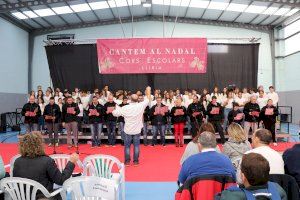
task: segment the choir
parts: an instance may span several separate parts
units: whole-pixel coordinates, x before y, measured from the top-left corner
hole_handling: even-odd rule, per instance
[[[170,134],[174,133],[176,147],[183,146],[184,141],[183,137],[186,126],[189,133],[193,138],[197,136],[197,131],[203,122],[210,122],[219,134],[221,139],[221,143],[225,142],[225,135],[228,125],[233,122],[238,123],[244,127],[247,138],[250,130],[255,131],[259,126],[263,126],[272,132],[274,144],[276,142],[275,135],[275,125],[278,112],[277,106],[279,98],[272,85],[269,88],[269,93],[265,92],[263,86],[259,86],[257,90],[244,88],[241,90],[237,87],[224,88],[220,93],[218,87],[215,86],[211,94],[205,87],[199,94],[196,90],[187,90],[182,93],[179,89],[162,91],[159,89],[155,89],[150,101],[144,112],[143,118],[144,122],[144,126],[141,132],[143,136],[144,145],[148,145],[147,136],[151,130],[153,137],[151,146],[157,145],[157,135],[160,134],[160,144],[165,147],[165,133]],[[38,86],[37,92],[31,91],[28,98],[28,103],[25,104],[22,110],[22,114],[25,118],[26,133],[37,130],[47,130],[51,139],[50,145],[58,145],[57,134],[62,131],[62,126],[65,128],[67,136],[67,142],[70,149],[73,145],[78,146],[78,132],[80,135],[82,123],[89,124],[92,137],[92,147],[96,147],[101,145],[101,136],[104,124],[107,129],[108,143],[106,144],[114,147],[116,143],[116,135],[117,129],[124,143],[124,118],[112,115],[117,106],[126,106],[131,102],[130,97],[133,92],[129,91],[119,90],[115,92],[110,91],[107,85],[102,90],[96,89],[93,92],[81,90],[76,87],[72,92],[66,89],[62,91],[57,87],[54,92],[50,86],[44,93],[41,86]],[[145,99],[142,91],[136,91],[139,103]],[[55,137],[57,139],[53,141],[53,133]],[[152,128],[150,131],[149,126],[150,124]],[[72,133],[74,137],[72,141]]]

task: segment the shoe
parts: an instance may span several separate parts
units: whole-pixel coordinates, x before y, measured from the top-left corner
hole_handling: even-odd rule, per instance
[[[55,143],[55,146],[58,147],[59,145],[59,143]]]
[[[151,143],[151,147],[154,147],[156,145],[152,144]]]
[[[138,161],[134,161],[134,166],[138,166],[139,164],[139,162]]]
[[[125,162],[125,166],[130,166],[130,161],[126,161],[128,162]]]
[[[178,147],[179,147],[179,144],[176,142],[175,146]]]
[[[163,147],[166,147],[166,144],[162,144]]]
[[[274,146],[278,146],[278,144],[277,143],[273,143]]]
[[[183,144],[181,142],[180,147],[183,147]]]
[[[52,143],[50,143],[49,142],[48,147],[51,147],[52,145]]]
[[[113,148],[117,146],[114,145],[111,145]]]

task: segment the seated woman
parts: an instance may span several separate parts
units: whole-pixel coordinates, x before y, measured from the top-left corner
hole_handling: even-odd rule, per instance
[[[215,133],[215,130],[212,124],[210,123],[203,123],[199,129],[198,133],[197,134],[187,145],[180,161],[181,166],[182,165],[186,159],[195,154],[199,153],[200,151],[198,140],[198,139],[201,134],[202,133],[206,131],[213,133]],[[219,152],[220,152],[220,150],[218,146],[217,146],[216,150]]]
[[[14,164],[13,172],[13,176],[16,177],[31,179],[38,182],[44,186],[49,192],[53,192],[53,184],[62,185],[64,181],[71,177],[72,174],[75,167],[75,163],[77,162],[79,158],[78,154],[74,153],[70,156],[70,160],[67,164],[65,168],[61,173],[56,164],[54,160],[45,154],[43,140],[39,132],[32,132],[31,134],[27,134],[20,140],[19,145],[19,152],[21,155],[21,157],[17,158]]]
[[[245,136],[244,129],[238,124],[233,122],[233,123],[230,124],[228,128],[228,133],[229,137],[228,141],[224,144],[223,149],[223,153],[228,156],[231,160],[235,168],[237,168],[244,153],[252,148]]]

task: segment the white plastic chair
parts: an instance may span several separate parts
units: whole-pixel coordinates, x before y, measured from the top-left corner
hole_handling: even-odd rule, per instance
[[[108,179],[99,177],[92,176],[86,177],[88,176],[82,176],[80,177],[75,177],[71,179],[68,179],[63,185],[63,190],[61,193],[63,200],[115,200],[119,200],[119,194],[120,196],[118,184],[113,180]]]
[[[51,193],[47,190],[44,186],[37,182],[29,179],[14,177],[9,177],[1,180],[0,185],[1,190],[2,190],[7,193],[8,193],[12,200],[36,200],[36,195],[39,190],[46,198],[50,198],[55,196],[60,193],[63,189],[59,189]]]
[[[99,154],[97,155],[91,155],[86,157],[83,162],[84,172],[83,171],[84,176],[95,176],[113,180],[117,182],[116,183],[120,185],[122,196],[122,200],[125,200],[125,167],[123,163],[122,163],[116,158],[112,156]],[[112,172],[114,166],[117,166],[118,170],[119,173],[113,173],[113,170]]]

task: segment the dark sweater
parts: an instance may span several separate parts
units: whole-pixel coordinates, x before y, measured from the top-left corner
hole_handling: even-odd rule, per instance
[[[270,106],[266,105],[268,106],[263,107],[260,113],[260,120],[264,121],[265,122],[276,123],[276,118],[278,115],[278,111],[277,107],[273,106],[274,105]],[[267,109],[269,108],[273,109],[273,115],[265,115],[266,108]]]
[[[95,108],[99,114],[99,116],[93,115],[89,116],[89,121],[90,124],[97,123],[103,123],[105,112],[104,105],[103,107],[100,103],[96,104],[98,105],[90,104],[87,112],[88,116],[90,112],[90,110],[94,110]]]
[[[36,103],[30,104],[32,103],[26,103],[23,107],[21,112],[22,116],[25,116],[25,124],[26,123],[38,123],[38,119],[41,115],[41,113],[40,106]],[[34,112],[37,114],[34,116],[26,116],[25,115],[26,113],[27,112]]]
[[[256,103],[252,104],[254,103],[248,102],[250,103],[246,103],[244,107],[243,111],[245,115],[245,121],[250,122],[258,122],[259,120],[259,116],[256,116],[250,115],[250,112],[257,111],[255,112],[260,112],[260,108],[258,104]]]
[[[117,121],[117,117],[113,116],[113,114],[111,113],[107,114],[106,112],[107,112],[108,107],[115,107],[116,105],[116,103],[114,102],[107,102],[107,104],[106,102],[104,106],[105,114],[105,120],[108,121],[115,121],[115,122]]]
[[[208,121],[220,121],[224,118],[223,113],[223,107],[218,103],[215,105],[211,103],[209,103],[209,105],[207,107],[207,114],[209,118],[208,117]],[[211,114],[211,112],[213,108],[219,108],[219,114]]]
[[[31,179],[40,183],[41,184],[51,192],[53,189],[53,184],[61,185],[65,182],[64,181],[71,177],[72,174],[75,167],[74,163],[68,162],[63,172],[60,172],[56,165],[55,161],[51,158],[47,156],[42,156],[34,158],[23,157],[17,158],[14,164],[13,172],[13,176],[16,177]]]
[[[154,105],[150,110],[150,115],[149,113],[150,117],[152,126],[153,125],[159,125],[157,124],[165,125],[167,122],[168,111],[167,114],[166,112],[164,116],[159,114],[160,115],[154,115],[155,111],[155,109],[157,106],[158,105]],[[161,107],[166,107],[165,105],[161,104]]]
[[[173,107],[171,110],[171,114],[170,112],[172,122],[173,124],[178,123],[185,123],[187,119],[185,118],[187,118],[187,114],[186,109],[184,106],[180,106],[178,107]],[[175,114],[176,110],[182,110],[184,114],[185,115],[179,115],[175,116]]]
[[[243,119],[243,118],[240,120],[236,120],[234,119],[237,115],[238,114],[243,112],[238,109],[237,111],[236,111],[232,109],[228,114],[228,120],[230,125],[233,121],[234,122],[240,124],[242,123]]]
[[[199,102],[197,103],[193,103],[189,105],[187,109],[187,113],[191,120],[191,122],[195,122],[197,120],[198,122],[202,122],[204,117],[205,117],[204,112],[205,114],[205,109],[203,105],[201,105],[203,104]],[[194,118],[193,113],[196,113],[194,112],[199,112],[200,114],[195,117]]]
[[[58,123],[60,120],[61,116],[60,107],[56,104],[54,104],[52,105],[49,104],[45,106],[44,113],[43,112],[44,117],[49,116],[55,116],[55,120],[54,123]],[[48,123],[52,123],[53,122],[52,119],[46,119],[44,120]]]
[[[78,115],[80,111],[76,103],[69,104],[67,103],[63,105],[62,110],[62,121],[66,123],[73,122],[77,122],[78,120],[77,114]],[[67,113],[68,108],[73,108],[75,112],[75,114],[73,114]]]
[[[296,180],[300,188],[300,144],[295,144],[292,148],[288,149],[283,153],[283,158],[285,167],[285,171],[287,175],[288,174],[294,177]]]

